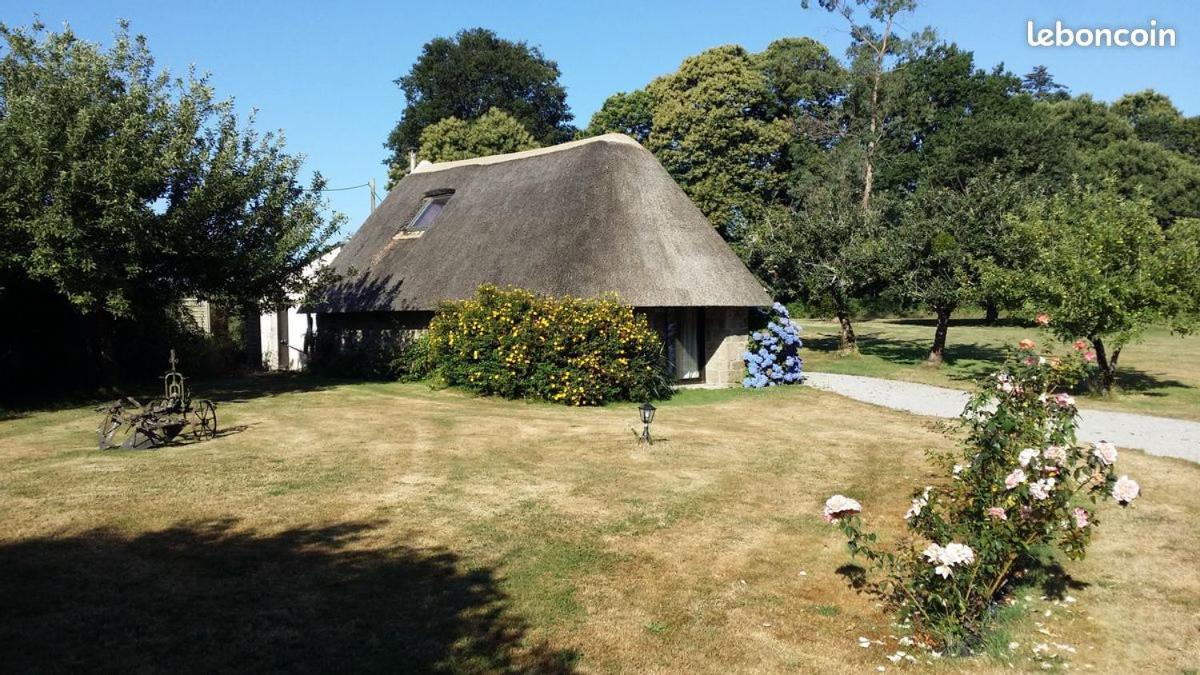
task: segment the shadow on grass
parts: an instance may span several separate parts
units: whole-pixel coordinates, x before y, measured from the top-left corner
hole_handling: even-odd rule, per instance
[[[456,554],[442,550],[421,550],[400,546],[383,550],[355,546],[374,529],[367,523],[296,529],[268,535],[240,529],[232,519],[185,524],[133,536],[102,528],[72,537],[31,539],[0,544],[0,644],[5,645],[5,669],[14,672],[93,670],[112,672],[157,671],[211,672],[215,671],[572,672],[575,652],[552,650],[527,638],[528,625],[512,612],[491,568],[465,570]]]
[[[836,568],[835,573],[845,578],[848,584],[852,589],[861,590],[866,587],[867,579],[866,569],[858,564],[848,563]]]
[[[1088,588],[1090,584],[1073,578],[1058,562],[1036,564],[1030,571],[1030,580],[1041,588],[1043,595],[1052,600],[1063,600],[1069,590],[1082,590]]]
[[[1005,347],[978,343],[949,343],[946,348],[944,359],[945,374],[954,381],[975,382],[995,371],[1006,359],[1008,352]],[[921,367],[928,357],[931,341],[883,337],[873,332],[865,332],[858,336],[860,354],[877,357],[892,364],[908,367]],[[1158,390],[1170,388],[1195,388],[1179,380],[1158,376],[1139,369],[1122,368],[1117,371],[1117,386],[1119,390],[1150,396],[1166,396],[1170,394]],[[838,351],[839,344],[836,336],[806,338],[804,345],[807,349],[833,354]],[[904,319],[895,321],[920,322],[924,319]],[[964,324],[977,320],[963,319]]]

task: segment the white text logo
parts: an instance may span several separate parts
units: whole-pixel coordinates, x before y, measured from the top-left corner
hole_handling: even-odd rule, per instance
[[[1056,21],[1053,28],[1048,27],[1036,29],[1033,20],[1027,21],[1027,43],[1034,47],[1157,47],[1176,47],[1176,31],[1172,28],[1159,28],[1156,20],[1151,19],[1147,28],[1081,28],[1075,29],[1064,26],[1061,21]]]

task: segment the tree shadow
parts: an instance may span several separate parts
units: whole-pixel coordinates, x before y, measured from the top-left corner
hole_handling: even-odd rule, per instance
[[[946,376],[953,380],[963,382],[975,382],[995,371],[1008,357],[1008,349],[1003,346],[979,343],[954,343],[951,332],[951,342],[947,345],[944,357]],[[893,364],[912,367],[925,364],[933,337],[928,340],[881,337],[880,333],[864,331],[858,335],[859,352],[867,356],[874,356]],[[1117,388],[1122,391],[1133,392],[1148,396],[1168,396],[1169,393],[1157,390],[1172,388],[1195,388],[1190,384],[1167,377],[1159,376],[1142,370],[1123,367],[1117,370]],[[813,351],[836,353],[839,347],[838,337],[834,336],[805,338],[804,346]],[[925,319],[897,319],[892,322],[921,322]],[[967,318],[964,322],[977,321]]]
[[[855,590],[861,590],[866,587],[867,579],[866,569],[858,564],[848,563],[836,568],[835,573],[846,579],[849,586]]]
[[[1068,590],[1082,590],[1088,588],[1091,584],[1073,578],[1058,562],[1036,564],[1030,569],[1029,580],[1041,587],[1043,595],[1052,600],[1063,600],[1066,596]]]
[[[373,524],[355,523],[266,534],[238,528],[235,520],[181,523],[167,529],[130,536],[114,529],[98,529],[74,536],[30,539],[0,544],[0,644],[4,645],[5,669],[11,672],[94,670],[113,672],[156,671],[211,672],[215,671],[572,672],[577,653],[554,650],[527,637],[528,624],[512,612],[491,568],[466,569],[453,552],[397,546],[384,549],[364,546]]]
[[[218,403],[239,403],[261,398],[270,398],[286,394],[315,392],[354,382],[354,380],[323,377],[302,372],[272,372],[254,374],[235,378],[189,381],[189,387],[194,398],[206,398]]]

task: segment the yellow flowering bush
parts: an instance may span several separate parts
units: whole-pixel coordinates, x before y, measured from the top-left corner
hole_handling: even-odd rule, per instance
[[[429,325],[429,361],[448,384],[465,387],[478,393],[513,398],[534,398],[574,405],[601,405],[609,401],[661,399],[671,395],[670,379],[664,368],[662,341],[641,316],[612,296],[589,299],[544,296],[520,289],[483,285],[472,299],[443,303]]]

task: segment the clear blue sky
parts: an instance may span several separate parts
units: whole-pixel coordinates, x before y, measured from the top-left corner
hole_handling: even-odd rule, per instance
[[[47,2],[4,0],[0,21],[27,25],[36,13],[51,28],[68,21],[83,38],[109,43],[117,18],[130,19],[134,31],[145,34],[160,64],[181,75],[191,63],[211,74],[219,96],[235,98],[240,111],[258,108],[260,129],[284,129],[290,150],[306,154],[309,168],[321,170],[333,187],[359,184],[374,176],[381,187],[386,180],[382,144],[405,103],[393,80],[406,72],[427,40],[473,26],[489,27],[505,38],[526,40],[558,62],[576,121],[582,127],[609,94],[640,87],[656,76],[674,70],[683,58],[716,45],[738,43],[756,52],[780,36],[809,36],[823,41],[840,57],[848,41],[842,20],[818,9],[802,10],[799,0],[709,0],[685,2],[609,0],[604,3],[504,0],[442,2],[222,1],[174,1],[168,0]],[[904,23],[911,31],[931,24],[943,37],[975,52],[978,65],[989,67],[1001,61],[1020,75],[1041,62],[1075,94],[1088,92],[1109,101],[1124,93],[1152,87],[1169,95],[1187,115],[1200,114],[1200,95],[1195,84],[1200,67],[1200,3],[1178,1],[1056,0],[923,0],[918,15]],[[1032,18],[1040,27],[1059,19],[1071,26],[1144,26],[1151,18],[1178,31],[1176,49],[1135,49],[1031,48],[1025,43],[1025,22]],[[348,231],[354,231],[370,209],[366,190],[330,193],[331,207],[349,216]]]

